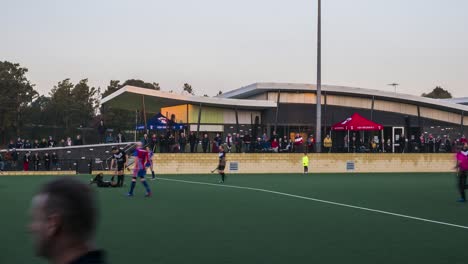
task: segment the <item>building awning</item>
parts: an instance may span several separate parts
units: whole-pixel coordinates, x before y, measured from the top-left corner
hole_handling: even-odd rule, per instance
[[[276,102],[261,100],[229,99],[198,96],[179,94],[131,86],[125,86],[106,97],[102,99],[101,103],[117,109],[132,110],[140,109],[144,106],[147,112],[159,112],[161,108],[175,106],[185,104],[189,104],[218,107],[223,108],[230,108],[258,110],[272,108],[276,108]]]

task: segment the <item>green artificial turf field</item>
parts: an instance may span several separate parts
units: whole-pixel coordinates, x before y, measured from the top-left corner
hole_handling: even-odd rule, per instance
[[[155,195],[148,199],[143,198],[143,187],[138,183],[135,198],[123,196],[127,189],[98,189],[101,213],[97,244],[107,250],[110,263],[318,263],[438,263],[468,263],[468,204],[457,203],[454,174],[434,174],[383,174],[235,175],[228,175],[227,185],[231,185],[263,189],[301,196],[296,197],[250,189],[228,188],[215,185],[203,185],[184,182],[161,180],[150,182]],[[26,228],[28,220],[27,212],[30,200],[38,186],[53,177],[0,176],[1,228],[0,263],[45,263],[35,258]],[[394,215],[348,207],[301,198],[302,196],[458,225],[452,226]],[[218,178],[214,175],[160,176],[171,179],[212,183],[216,183]],[[89,180],[90,176],[79,176],[84,180]]]

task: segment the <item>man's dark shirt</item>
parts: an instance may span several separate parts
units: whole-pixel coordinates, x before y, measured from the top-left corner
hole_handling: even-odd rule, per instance
[[[102,251],[91,251],[69,263],[70,264],[104,264],[106,263],[105,258],[105,253]]]

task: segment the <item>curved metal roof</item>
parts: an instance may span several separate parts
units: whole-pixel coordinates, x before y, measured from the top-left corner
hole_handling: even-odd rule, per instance
[[[352,87],[328,85],[322,85],[322,91],[331,94],[338,94],[359,97],[375,97],[376,99],[380,99],[425,106],[434,108],[447,110],[453,112],[468,112],[468,106],[457,104],[451,102],[406,94],[389,92],[378,90]],[[245,99],[255,95],[270,91],[295,92],[316,92],[316,85],[310,84],[280,83],[257,83],[224,93],[217,97],[229,98]]]
[[[197,96],[173,93],[149,89],[130,86],[124,86],[124,87],[102,99],[101,103],[104,104],[121,109],[133,110],[140,109],[144,100],[146,111],[155,112],[159,112],[161,108],[185,104],[201,104],[204,106],[212,106],[224,108],[232,108],[236,107],[239,109],[261,109],[274,108],[278,105],[274,102],[265,100],[249,100],[225,98]]]

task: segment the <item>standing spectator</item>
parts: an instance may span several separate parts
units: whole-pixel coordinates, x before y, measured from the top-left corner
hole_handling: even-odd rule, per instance
[[[109,132],[106,138],[106,141],[104,142],[109,143],[114,143],[114,138],[111,132]]]
[[[65,139],[61,139],[58,145],[60,147],[65,147],[66,145]]]
[[[377,151],[377,146],[378,148],[377,142],[373,139],[372,138],[370,145],[370,149],[372,153],[376,153]]]
[[[273,130],[272,134],[270,138],[270,140],[272,143],[274,138],[275,140],[275,137],[278,143],[279,141],[279,136],[277,134],[276,130]]]
[[[9,144],[8,145],[8,149],[10,150],[16,148],[16,145],[13,140],[10,140]]]
[[[271,147],[273,151],[274,152],[278,153],[279,149],[279,144],[276,137],[275,137],[271,143]]]
[[[82,145],[83,145],[83,141],[81,137],[81,135],[77,135],[75,141],[74,140],[73,145],[77,146]]]
[[[267,134],[265,133],[263,133],[262,138],[261,137],[262,141],[264,141],[265,142],[269,140]]]
[[[187,137],[186,139],[185,133],[181,133],[179,139],[180,151],[181,153],[185,153],[186,146],[187,142]]]
[[[432,134],[429,134],[427,141],[427,148],[429,153],[434,153],[435,145],[435,140]]]
[[[331,153],[332,145],[332,140],[330,136],[331,135],[327,135],[323,142],[325,151],[327,153]]]
[[[167,151],[167,140],[164,134],[161,134],[159,139],[160,151],[162,153],[166,153]]]
[[[31,160],[31,154],[30,152],[26,152],[26,153],[23,158],[23,170],[25,171],[29,171],[29,164]]]
[[[57,154],[55,153],[57,152],[53,152],[51,156],[52,165],[54,170],[58,170],[59,168],[59,159]]]
[[[294,141],[294,149],[296,153],[300,153],[303,152],[303,146],[304,142],[302,136],[298,133],[296,133]]]
[[[251,141],[251,137],[249,133],[247,132],[246,132],[243,138],[244,144],[244,152],[250,152]]]
[[[28,140],[26,140],[24,144],[24,149],[31,149],[32,147],[32,145],[30,141]]]
[[[18,151],[17,153],[16,149],[13,149],[11,153],[11,157],[12,165],[13,170],[17,170],[18,169],[17,165],[19,157],[18,156]]]
[[[65,146],[68,147],[73,145],[73,143],[70,137],[67,137],[67,139],[65,143]]]
[[[56,147],[56,143],[52,136],[49,136],[48,145],[49,148],[54,147]]]
[[[194,132],[195,131],[191,131],[188,139],[190,146],[190,152],[192,153],[196,152],[195,145],[196,147],[197,142],[197,138]]]
[[[217,135],[215,139],[216,139],[216,143],[218,147],[222,145],[223,144],[222,135],[219,133],[217,133]]]
[[[44,159],[44,166],[46,171],[50,171],[50,161],[51,163],[50,157],[48,153],[45,153],[44,156],[43,161]]]
[[[421,154],[422,152],[426,152],[425,147],[426,149],[425,145],[426,145],[424,133],[421,133],[420,138],[419,136],[420,150]]]
[[[225,140],[227,146],[227,150],[229,154],[231,152],[232,144],[233,146],[233,141],[232,137],[230,133],[229,132]]]
[[[143,138],[141,138],[141,142],[144,147],[146,147],[148,145],[149,141],[148,135],[145,133],[143,136]]]
[[[100,143],[101,143],[105,142],[105,136],[106,128],[104,124],[104,121],[102,120],[100,120],[97,130],[98,130],[99,137],[100,139]]]
[[[313,135],[312,136],[311,134],[307,140],[307,145],[308,153],[313,153],[314,151],[315,139]]]
[[[35,152],[32,158],[33,166],[34,171],[38,171],[40,167],[40,160],[41,160],[38,152]]]
[[[150,149],[153,153],[156,152],[156,147],[158,143],[158,139],[157,135],[153,133],[150,140]]]
[[[440,148],[442,141],[441,137],[439,136],[438,135],[435,141],[435,152],[438,153],[440,152]]]
[[[387,153],[391,153],[392,151],[391,140],[392,139],[388,138],[385,146],[385,150]]]
[[[169,147],[171,153],[178,152],[177,147],[177,146],[174,135],[172,134],[170,134],[168,139],[168,143]]]
[[[3,159],[3,155],[0,151],[0,173],[4,171],[5,166],[4,157]]]
[[[122,143],[126,142],[125,138],[121,132],[119,132],[116,137],[116,143]],[[156,143],[155,141],[152,147],[152,151],[154,151],[154,147]],[[153,135],[154,139],[156,139],[156,135],[154,133]]]
[[[22,149],[23,147],[24,142],[22,140],[19,136],[18,139],[17,139],[15,148],[18,149]]]
[[[349,139],[348,135],[345,135],[344,138],[344,147],[343,152],[349,152]]]
[[[203,153],[207,153],[208,148],[210,140],[208,137],[208,134],[205,133],[202,140],[202,145]]]
[[[237,133],[234,138],[233,141],[235,149],[236,154],[237,153],[241,153],[242,144],[242,140],[239,133]]]
[[[460,145],[464,146],[464,145],[468,143],[468,141],[465,136],[466,135],[462,135],[459,141]]]
[[[32,145],[32,148],[37,149],[35,148],[39,148],[39,142],[36,138],[36,141],[35,139]]]
[[[445,152],[447,153],[451,153],[452,151],[452,144],[449,136],[445,136],[445,144],[444,142]]]

